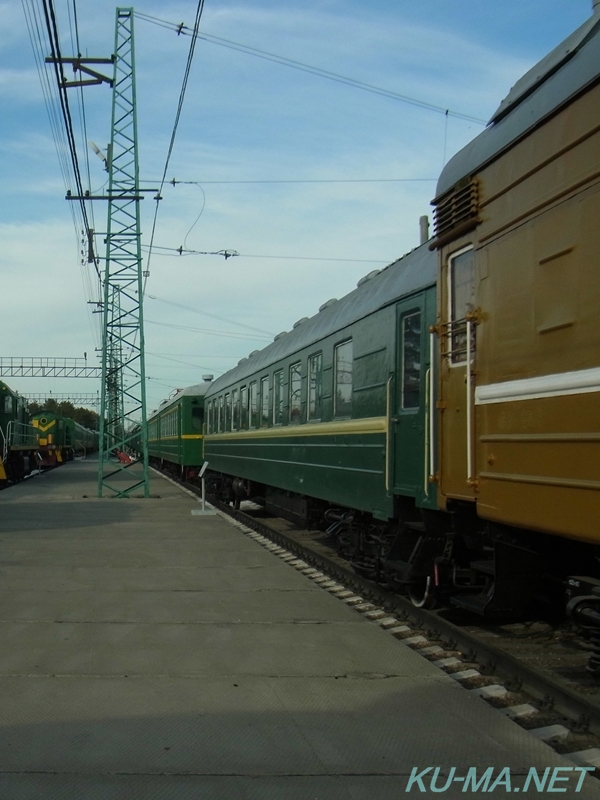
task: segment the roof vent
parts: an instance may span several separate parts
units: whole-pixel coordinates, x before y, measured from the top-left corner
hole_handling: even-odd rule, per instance
[[[305,316],[297,321],[293,324],[293,329],[295,329],[309,320],[309,318]]]
[[[206,374],[202,375],[202,380],[206,382],[210,382],[213,380],[214,376],[213,374]]]
[[[321,312],[325,310],[337,302],[337,298],[331,298],[331,299],[322,304],[319,308],[319,312]]]
[[[377,269],[370,272],[365,276],[358,281],[357,286],[358,287],[371,280],[375,277],[380,274],[381,270]]]
[[[239,366],[248,361],[248,358],[245,357],[239,360],[237,365]]]
[[[251,358],[257,355],[260,351],[258,350],[254,350],[249,354],[248,358]]]
[[[287,331],[283,331],[279,333],[274,337],[274,341],[276,341],[280,339],[287,334]]]

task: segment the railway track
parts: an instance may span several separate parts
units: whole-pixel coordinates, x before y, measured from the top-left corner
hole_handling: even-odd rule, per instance
[[[466,688],[475,692],[507,716],[577,764],[596,767],[595,776],[600,779],[600,688],[591,680],[578,685],[531,663],[506,650],[506,642],[513,642],[520,637],[500,636],[494,626],[457,622],[444,616],[445,610],[435,611],[417,608],[407,599],[359,575],[334,550],[323,543],[322,536],[300,530],[277,518],[262,518],[257,510],[237,510],[211,496],[209,502],[221,512],[264,539],[262,543],[271,548],[276,546],[281,557],[293,556],[293,565],[351,604],[375,622],[381,621],[390,632],[442,668]],[[535,633],[527,639],[539,639],[541,650],[547,649],[543,634],[539,635],[540,624],[522,626],[525,633],[529,627]],[[201,491],[197,486],[179,481],[181,485],[199,497]]]

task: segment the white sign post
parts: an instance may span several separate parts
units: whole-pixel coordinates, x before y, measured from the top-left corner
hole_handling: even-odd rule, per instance
[[[205,493],[205,479],[204,474],[208,466],[208,462],[206,460],[202,466],[199,472],[199,476],[201,479],[202,492],[201,493],[201,510],[196,509],[192,510],[192,515],[216,515],[217,513],[215,509],[211,507],[207,508],[206,506]]]

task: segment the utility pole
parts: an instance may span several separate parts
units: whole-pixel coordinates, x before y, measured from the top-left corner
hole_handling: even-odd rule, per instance
[[[87,191],[82,198],[67,192],[67,199],[73,201],[108,200],[108,214],[104,276],[102,367],[98,496],[128,497],[134,492],[143,492],[144,497],[149,497],[149,475],[147,438],[143,308],[143,281],[141,247],[140,202],[143,198],[139,184],[133,17],[133,8],[116,8],[115,53],[111,58],[46,58],[47,62],[73,65],[73,70],[89,77],[71,81],[59,77],[60,88],[108,83],[112,88],[111,139],[105,162],[109,177],[107,195],[93,196]],[[114,460],[116,454],[126,451],[134,437],[139,441],[142,453],[139,462]],[[88,65],[113,63],[113,78],[108,78]],[[87,231],[89,241],[94,233]]]
[[[141,245],[139,172],[138,159],[133,17],[133,8],[117,8],[116,18],[111,127],[111,140],[107,156],[109,209],[108,214],[104,284],[102,364],[102,380],[98,496],[102,497],[107,490],[112,496],[125,497],[141,490],[146,498],[149,494],[149,478],[146,412],[143,310],[143,283]],[[126,450],[134,435],[139,438],[142,450],[140,462],[130,463],[113,462],[113,454]]]

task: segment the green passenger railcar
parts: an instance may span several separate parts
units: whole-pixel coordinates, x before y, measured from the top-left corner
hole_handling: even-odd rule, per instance
[[[161,468],[165,468],[180,477],[188,479],[194,476],[203,462],[204,395],[209,387],[213,376],[205,376],[204,382],[176,392],[174,396],[164,401],[148,420],[148,450],[150,461]]]
[[[414,506],[437,509],[434,485],[428,480],[433,468],[430,443],[433,432],[429,326],[436,322],[436,257],[424,245],[381,271],[374,271],[359,282],[358,288],[341,300],[325,303],[314,317],[298,321],[291,332],[280,334],[270,346],[244,360],[212,384],[205,398],[207,424],[203,453],[210,470],[220,473],[238,499],[263,493],[269,510],[303,514],[311,500],[364,512],[379,520],[390,520],[398,516],[398,498],[409,498]]]

